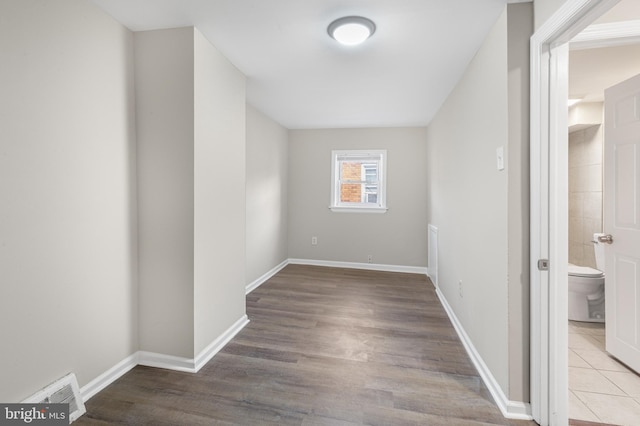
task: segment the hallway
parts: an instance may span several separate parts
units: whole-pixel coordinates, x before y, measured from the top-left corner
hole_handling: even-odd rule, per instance
[[[452,425],[532,425],[536,423],[504,419],[473,366],[438,300],[432,284],[423,275],[290,265],[247,296],[247,312],[251,323],[195,375],[145,367],[136,367],[87,403],[87,413],[76,423],[91,425],[110,423],[157,424],[325,425],[329,424],[352,425]]]

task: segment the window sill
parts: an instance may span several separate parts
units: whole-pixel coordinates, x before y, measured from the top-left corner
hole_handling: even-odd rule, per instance
[[[387,207],[349,207],[333,206],[328,207],[332,212],[349,213],[386,213],[388,209]]]

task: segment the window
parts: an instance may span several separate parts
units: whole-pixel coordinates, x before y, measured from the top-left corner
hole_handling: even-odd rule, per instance
[[[386,150],[359,150],[355,151],[332,151],[332,196],[330,208],[335,211],[360,212],[364,211],[373,212],[383,212],[387,211],[386,202]]]

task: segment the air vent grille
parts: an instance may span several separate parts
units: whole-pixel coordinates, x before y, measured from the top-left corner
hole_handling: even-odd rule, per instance
[[[27,403],[69,403],[69,417],[70,423],[74,421],[86,412],[75,374],[70,373],[44,388],[22,402]]]

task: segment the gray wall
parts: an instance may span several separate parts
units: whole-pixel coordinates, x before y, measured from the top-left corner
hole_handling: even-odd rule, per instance
[[[439,287],[481,356],[507,397],[512,400],[528,400],[528,275],[526,267],[528,256],[526,235],[528,226],[528,155],[528,102],[527,41],[531,27],[531,5],[510,5],[499,18],[462,78],[428,128],[428,184],[429,198],[428,221],[438,227],[438,271]],[[496,149],[501,146],[505,149],[505,170],[497,170]]]
[[[534,8],[535,24],[535,28],[536,30],[542,26],[546,20],[550,18],[567,0],[535,0],[533,3]]]
[[[366,263],[369,253],[374,257],[372,263],[402,266],[427,267],[427,225],[426,218],[427,195],[423,188],[426,177],[427,162],[425,148],[426,128],[378,128],[365,129],[293,130],[289,132],[289,257],[303,259]],[[387,213],[336,213],[329,210],[331,185],[331,151],[339,149],[387,149]],[[319,243],[315,246],[311,245],[311,236],[317,236]]]
[[[529,219],[530,211],[529,197],[530,180],[529,135],[530,99],[529,95],[530,81],[530,38],[533,32],[533,8],[531,3],[507,5],[508,85],[508,98],[509,112],[507,162],[508,184],[508,285],[509,333],[509,398],[516,401],[529,401],[530,383],[529,379],[530,303],[530,250],[530,223]]]
[[[135,73],[138,159],[139,252],[140,318],[140,346],[142,350],[177,356],[193,357],[194,336],[193,332],[194,226],[194,100],[194,49],[192,28],[135,32]]]
[[[195,28],[194,33],[195,90],[194,133],[194,257],[194,352],[196,356],[245,314],[245,293],[246,243],[245,239],[246,227],[245,214],[246,210],[245,135],[246,120],[245,95],[246,78]]]
[[[244,78],[192,28],[162,31],[149,41],[141,34],[135,58],[146,76],[137,80],[138,101],[134,109],[133,35],[87,1],[69,0],[50,2],[17,0],[0,2],[0,49],[4,57],[0,85],[4,98],[0,129],[0,194],[3,199],[0,224],[0,266],[5,297],[0,300],[0,316],[4,345],[0,355],[0,382],[14,384],[0,388],[0,401],[18,401],[69,371],[76,372],[82,386],[139,349],[192,358],[244,313],[244,285],[280,262],[283,257],[362,262],[372,253],[374,263],[425,267],[427,262],[427,222],[440,226],[441,257],[440,286],[500,384],[515,400],[521,387],[512,331],[526,325],[512,304],[514,287],[510,278],[513,231],[525,225],[514,219],[523,181],[506,182],[520,175],[512,164],[524,156],[513,149],[520,130],[506,124],[513,101],[512,61],[507,56],[507,20],[504,14],[430,128],[301,130],[289,131],[287,164],[284,129],[250,108],[244,123]],[[330,194],[330,153],[332,149],[388,149],[388,212],[384,214],[333,213],[328,209]],[[495,147],[508,147],[507,172],[495,171]],[[135,113],[138,117],[140,195],[136,195]],[[538,0],[536,15],[546,15],[559,0]],[[140,205],[140,290],[138,286],[137,199]],[[210,182],[225,182],[217,198],[207,191]],[[278,165],[256,163],[270,153]],[[463,279],[463,297],[457,296],[458,279]],[[50,330],[64,329],[65,333],[43,333],[43,323]],[[429,182],[429,203],[420,182]],[[247,194],[244,190],[245,155],[247,164]],[[310,246],[311,236],[318,236],[318,246]],[[261,200],[249,194],[269,195]],[[519,257],[525,249],[514,247]]]
[[[142,32],[135,33],[136,87],[140,244],[140,349],[161,354],[193,358],[244,315],[245,229],[245,77],[236,69],[193,27]]]
[[[250,284],[288,258],[287,222],[288,152],[288,131],[252,106],[247,104],[246,127],[246,248],[247,264],[246,285]]]
[[[506,394],[508,386],[507,225],[507,171],[496,170],[496,148],[507,145],[508,126],[507,53],[507,16],[505,11],[500,17],[458,84],[428,128],[428,150],[430,181],[430,207],[429,222],[438,227],[438,277],[440,289],[483,359]],[[462,281],[462,296],[459,291],[459,281]]]
[[[578,265],[596,268],[593,240],[593,233],[602,232],[603,226],[603,216],[602,212],[603,194],[603,125],[595,125],[590,127],[570,133],[568,150],[569,160],[569,183],[569,229],[568,233],[569,247],[569,262]],[[595,110],[595,115],[602,117],[603,103],[588,103],[575,106],[572,110],[586,108]]]
[[[137,292],[134,95],[133,84],[133,35],[89,2],[73,0],[44,1],[10,0],[0,2],[0,54],[2,58],[0,73],[0,275],[2,290],[0,301],[0,402],[17,402],[71,371],[76,373],[82,386],[137,350]]]

